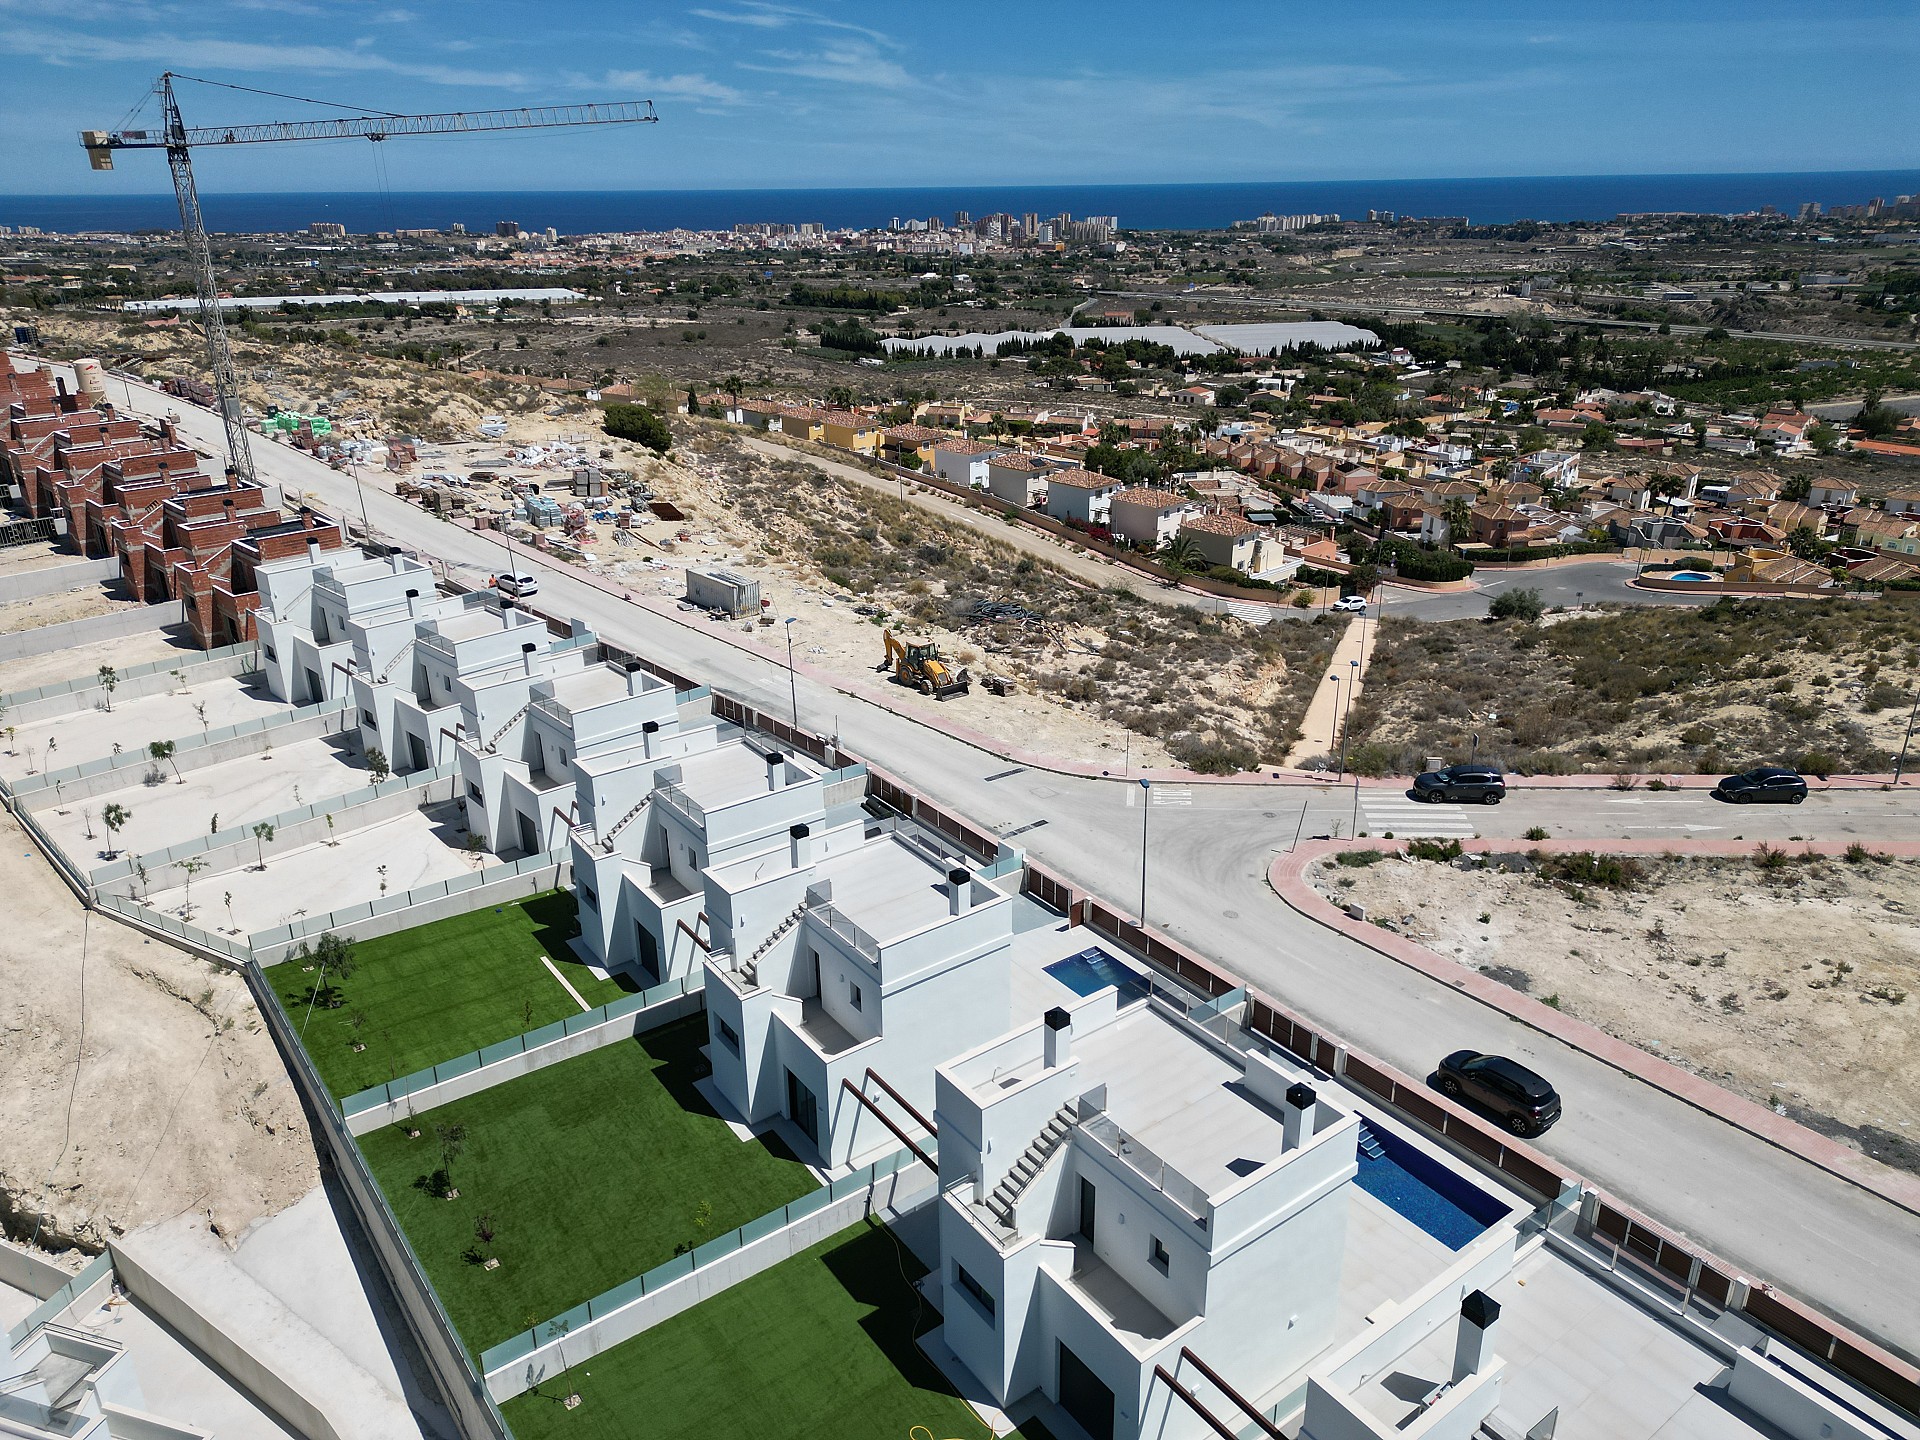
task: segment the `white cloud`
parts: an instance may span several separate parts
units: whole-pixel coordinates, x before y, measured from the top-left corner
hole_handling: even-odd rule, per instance
[[[439,85],[518,89],[527,87],[527,77],[513,70],[471,69],[399,59],[369,51],[332,46],[201,39],[184,41],[170,35],[126,36],[21,29],[0,29],[0,52],[34,57],[55,65],[132,61],[169,64],[189,54],[196,69],[276,73],[295,72],[339,73],[372,72],[392,74]]]
[[[570,82],[577,88],[589,88],[632,95],[637,98],[673,98],[705,101],[723,105],[739,104],[745,97],[738,90],[700,74],[658,75],[645,70],[607,71],[598,81],[579,76]]]
[[[765,29],[784,29],[796,26],[808,26],[856,34],[875,44],[897,48],[896,42],[880,31],[834,18],[812,9],[764,0],[739,0],[738,8],[730,10],[698,8],[689,11],[691,15],[716,22]]]
[[[904,89],[915,84],[914,77],[901,65],[880,55],[876,47],[856,41],[848,41],[809,51],[777,50],[763,52],[770,63],[740,63],[742,69],[772,73],[782,73],[840,84],[857,85],[893,90]]]

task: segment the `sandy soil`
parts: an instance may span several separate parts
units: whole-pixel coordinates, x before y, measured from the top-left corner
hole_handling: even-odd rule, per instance
[[[176,657],[184,663],[204,654],[196,648],[173,644],[165,632],[154,631],[0,663],[0,694],[13,693],[73,678],[95,676],[101,664],[112,664],[123,670],[145,662]]]
[[[1524,856],[1512,854],[1485,870],[1395,858],[1353,869],[1322,860],[1312,872],[1315,886],[1341,902],[1360,901],[1377,922],[1735,1091],[1856,1142],[1883,1159],[1920,1170],[1920,861],[1791,860],[1776,871],[1761,871],[1750,858],[1648,857],[1642,884],[1629,892],[1555,884],[1534,873]]]
[[[81,588],[0,605],[0,633],[10,633],[87,618],[135,606],[140,602],[112,597],[102,588]]]
[[[318,1180],[317,1165],[296,1095],[240,977],[198,961],[100,916],[85,921],[78,905],[11,818],[0,818],[0,892],[7,894],[7,924],[0,932],[0,1218],[9,1234],[59,1248],[78,1240],[88,1249],[130,1228],[197,1209],[227,1238],[306,1193]]]
[[[37,541],[30,544],[10,547],[0,551],[0,576],[21,574],[52,568],[60,565],[85,563],[84,558],[70,551],[57,548],[52,541]]]

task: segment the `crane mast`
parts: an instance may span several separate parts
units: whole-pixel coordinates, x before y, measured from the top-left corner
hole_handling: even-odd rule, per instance
[[[333,120],[189,128],[184,123],[168,71],[154,85],[162,113],[160,130],[81,131],[81,141],[95,170],[111,170],[116,149],[165,149],[174,186],[189,262],[192,266],[207,355],[224,429],[231,471],[243,480],[256,480],[239,394],[237,375],[220,307],[217,282],[191,161],[192,150],[199,146],[357,138],[379,143],[394,135],[437,134],[657,122],[651,102],[643,101],[420,115],[384,114]]]
[[[186,130],[173,92],[170,75],[163,75],[159,85],[167,159],[181,216],[184,239],[195,280],[207,355],[227,445],[229,468],[244,482],[256,480],[239,394],[237,376],[219,302],[217,279],[203,222]]]

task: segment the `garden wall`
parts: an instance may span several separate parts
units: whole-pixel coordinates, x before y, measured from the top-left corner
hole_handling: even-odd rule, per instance
[[[119,639],[149,631],[173,630],[183,639],[189,634],[187,626],[178,620],[179,606],[169,602],[155,605],[131,605],[125,609],[78,620],[28,629],[0,636],[0,661],[32,657],[107,640]]]
[[[256,667],[256,647],[248,643],[212,651],[183,650],[178,659],[166,658],[117,669],[116,700],[128,700],[181,688],[172,672],[181,672],[187,688],[204,681],[250,674]],[[103,706],[106,695],[94,676],[90,675],[0,695],[8,719],[16,725]]]
[[[103,559],[81,560],[0,577],[0,604],[58,593],[96,582],[109,582],[119,579],[121,568],[118,556]]]

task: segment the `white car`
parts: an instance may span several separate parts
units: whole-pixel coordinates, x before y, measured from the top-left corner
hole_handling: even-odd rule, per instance
[[[1364,596],[1357,595],[1345,595],[1333,603],[1331,609],[1337,612],[1356,613],[1365,611],[1368,603]]]

